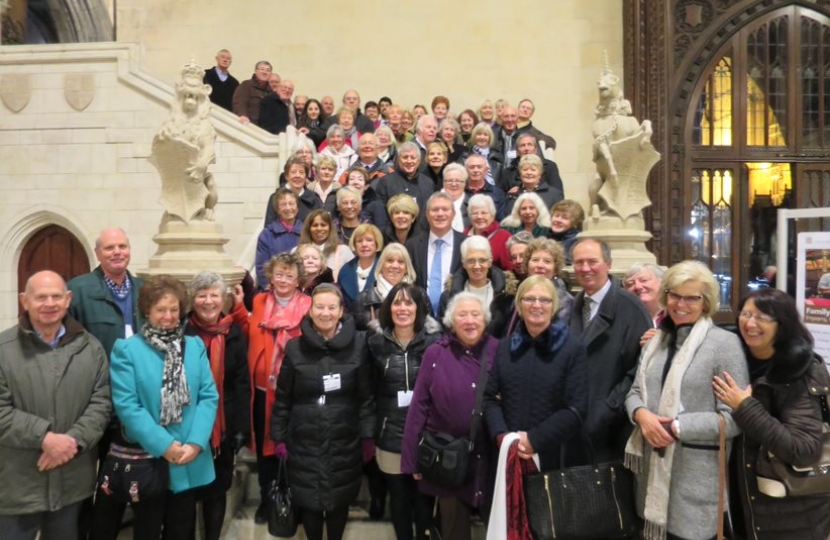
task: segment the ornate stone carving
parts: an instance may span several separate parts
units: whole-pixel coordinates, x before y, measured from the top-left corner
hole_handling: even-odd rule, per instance
[[[30,100],[32,91],[31,84],[31,78],[29,74],[19,74],[11,73],[0,76],[0,99],[9,110],[14,113],[19,113],[27,106]]]
[[[590,188],[590,194],[593,216],[615,215],[624,220],[639,213],[651,203],[646,192],[646,182],[649,171],[660,157],[651,143],[652,130],[650,121],[646,120],[641,123],[631,115],[631,104],[622,95],[618,78],[607,66],[598,80],[599,100],[595,113],[596,119],[593,125],[594,146],[593,152],[598,174]]]
[[[64,95],[69,105],[79,112],[84,110],[90,105],[94,98],[96,93],[96,82],[94,73],[68,73],[64,75]]]
[[[165,219],[182,221],[188,223],[193,220],[213,221],[218,196],[214,179],[208,169],[215,161],[214,142],[217,135],[209,119],[210,103],[208,99],[211,87],[201,82],[205,71],[191,60],[182,70],[182,81],[176,84],[176,97],[171,105],[171,114],[153,140],[152,152],[148,160],[158,169],[162,182],[162,193],[160,201],[166,212]]]

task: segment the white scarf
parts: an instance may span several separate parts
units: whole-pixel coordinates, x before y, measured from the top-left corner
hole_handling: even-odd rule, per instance
[[[375,286],[378,293],[381,299],[383,301],[394,286],[386,280],[380,273],[376,277]]]
[[[664,457],[660,458],[652,457],[649,464],[649,472],[644,514],[646,523],[644,534],[645,540],[664,540],[667,535],[667,521],[672,467],[676,443],[666,447]],[[694,325],[688,337],[674,356],[662,389],[656,414],[675,419],[679,410],[682,378],[700,346],[704,341],[713,324],[709,317],[701,317]],[[665,337],[665,332],[660,330],[649,342],[642,355],[636,376],[636,383],[640,389],[642,401],[648,405],[648,389],[646,383],[646,376],[659,353],[660,346]],[[644,452],[652,450],[645,440],[638,425],[628,440],[625,450],[625,466],[637,474],[643,474]]]

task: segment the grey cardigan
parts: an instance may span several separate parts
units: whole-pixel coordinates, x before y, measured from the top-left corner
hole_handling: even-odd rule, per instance
[[[680,395],[680,410],[678,414],[679,436],[672,466],[667,528],[669,533],[691,539],[710,538],[716,534],[718,490],[718,446],[719,432],[717,413],[722,414],[726,421],[727,439],[735,437],[740,431],[731,416],[731,409],[715,399],[712,384],[713,376],[728,371],[742,389],[749,383],[745,356],[738,337],[730,332],[713,326],[696,352],[683,377]],[[633,413],[642,406],[653,412],[657,411],[661,393],[663,369],[667,358],[669,337],[664,329],[651,339],[662,339],[656,358],[645,376],[649,403],[643,403],[641,389],[636,379],[625,400],[626,412],[633,423]],[[649,473],[649,462],[655,452],[645,449],[643,473],[636,477],[636,502],[638,514],[643,517]],[[728,440],[727,452],[731,450]]]

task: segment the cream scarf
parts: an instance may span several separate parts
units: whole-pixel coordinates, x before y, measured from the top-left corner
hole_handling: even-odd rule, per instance
[[[671,444],[665,450],[664,458],[651,457],[649,465],[648,482],[644,514],[646,523],[644,534],[645,540],[664,540],[667,535],[667,521],[673,457],[676,444]],[[682,378],[700,346],[704,341],[713,324],[710,318],[702,317],[694,325],[688,337],[675,355],[663,386],[656,415],[673,418],[677,417],[680,405],[680,397]],[[665,338],[665,331],[660,331],[649,342],[641,358],[635,381],[640,390],[641,400],[648,405],[648,389],[646,383],[646,377],[658,355],[661,344]],[[651,450],[638,425],[628,440],[625,450],[625,466],[637,474],[643,474],[644,452]]]

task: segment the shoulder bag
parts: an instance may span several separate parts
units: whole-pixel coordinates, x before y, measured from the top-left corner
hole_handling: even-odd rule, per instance
[[[487,345],[485,344],[480,363],[480,369],[476,387],[476,399],[472,417],[469,437],[461,437],[457,438],[445,433],[431,433],[425,430],[421,434],[417,450],[417,469],[426,481],[436,486],[449,489],[456,489],[467,483],[471,478],[473,469],[471,457],[474,447],[477,431],[481,422],[481,416],[483,396],[488,374],[487,368],[488,362]]]
[[[633,474],[624,467],[621,460],[608,463],[597,463],[593,446],[587,436],[582,432],[582,440],[591,457],[591,464],[565,468],[565,445],[561,446],[559,470],[526,475],[523,482],[529,524],[534,540],[586,540],[635,538],[638,522],[634,507],[634,493]]]
[[[297,517],[296,508],[293,503],[290,486],[287,479],[287,465],[285,459],[280,459],[276,479],[272,481],[269,492],[269,498],[267,512],[268,533],[273,536],[290,538],[295,536],[300,522]]]
[[[830,426],[828,422],[829,417],[826,396],[820,396],[823,421],[822,426],[822,450],[820,459],[814,464],[804,467],[798,467],[786,463],[761,446],[756,464],[756,473],[758,490],[767,496],[776,498],[822,496],[830,496]]]

